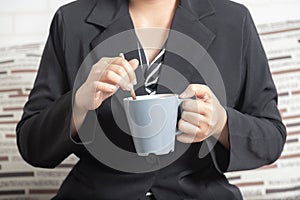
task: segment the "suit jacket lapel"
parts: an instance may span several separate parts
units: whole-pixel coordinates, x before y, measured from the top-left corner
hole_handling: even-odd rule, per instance
[[[192,52],[189,48],[188,44],[185,44],[185,37],[189,37],[203,47],[202,54],[208,49],[215,38],[215,34],[207,27],[200,21],[207,17],[212,17],[214,13],[214,9],[208,0],[183,0],[175,12],[171,27],[171,29],[166,46],[166,53],[164,59],[164,65],[161,72],[159,80],[159,85],[157,89],[158,93],[172,92],[173,93],[180,93],[186,88],[189,83],[193,82],[192,77],[195,72],[195,67],[191,63],[184,61],[188,57],[183,58],[178,55],[180,51],[186,49],[186,51],[192,54],[196,54],[199,52]],[[202,55],[189,55],[190,58],[195,57],[200,59]],[[173,49],[177,49],[182,48],[175,53]],[[199,82],[203,82],[203,80],[199,80]],[[181,37],[181,33],[184,37]],[[191,62],[194,64],[196,62]]]
[[[111,37],[122,32],[133,29],[133,27],[128,10],[128,2],[123,0],[99,0],[90,14],[87,19],[87,23],[89,23],[99,27],[99,33],[96,37],[91,40],[90,45],[91,51],[98,45],[102,42]]]
[[[126,34],[125,41],[126,39],[126,44],[131,45],[130,49],[135,49],[135,50],[125,54],[126,59],[138,58],[138,54],[136,47],[137,40],[129,13],[128,0],[98,0],[94,8],[86,20],[86,22],[99,27],[99,34],[91,40],[90,45],[91,50],[92,50],[104,41],[111,37],[124,31],[131,30],[131,34]],[[213,16],[215,11],[209,0],[182,0],[176,11],[172,22],[171,29],[191,38],[201,45],[206,50],[207,50],[215,38],[215,34],[201,22],[204,18]],[[190,64],[184,62],[181,57],[167,50],[178,44],[178,38],[171,33],[170,34],[166,46],[167,51],[164,57],[164,65],[162,68],[159,81],[159,85],[156,92],[160,93],[167,92],[166,88],[171,88],[172,92],[179,93],[189,84],[190,80],[194,73],[193,66],[187,66]],[[106,56],[117,56],[117,53],[127,52],[128,47],[119,46],[119,52],[114,52],[114,55],[107,54]],[[178,82],[183,75],[187,81],[183,81],[179,87]],[[99,59],[102,54],[98,52],[95,59]],[[137,74],[142,74],[141,70],[137,70]],[[141,77],[140,81],[143,81]]]

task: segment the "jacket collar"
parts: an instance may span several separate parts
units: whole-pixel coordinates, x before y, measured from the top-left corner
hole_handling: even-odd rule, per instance
[[[211,30],[214,30],[214,23],[210,22],[207,27],[203,20],[209,17],[214,17],[215,9],[209,0],[182,0],[175,12],[170,30],[173,30],[188,36],[197,42],[206,50],[207,50],[215,38],[215,33]],[[125,31],[134,29],[131,18],[129,14],[129,6],[127,0],[96,0],[96,4],[86,20],[85,22],[98,26],[102,29],[96,37],[91,40],[90,47],[92,51],[96,46],[110,37],[122,32]],[[180,65],[180,58],[170,52],[166,52],[164,59],[164,65],[168,65],[185,76],[188,81],[193,75],[192,66],[188,66],[182,62]],[[170,68],[166,69],[162,69],[159,84],[165,85],[165,83],[160,82],[170,79]],[[182,87],[174,87],[175,83],[168,86],[170,88],[176,88],[173,92],[178,93],[185,87],[186,87],[188,83],[182,84]],[[174,37],[170,34],[167,41],[167,50],[168,48],[168,44],[173,45],[172,44],[176,45],[176,37]],[[136,39],[133,32],[126,40],[130,44],[136,44]],[[139,57],[137,51],[135,51],[125,55],[127,59],[135,58]],[[157,90],[158,93],[168,92],[163,87],[159,86]],[[138,67],[136,73],[141,73]],[[118,49],[122,52],[127,52],[120,49]],[[100,58],[98,55],[96,58]]]
[[[116,20],[121,17],[128,14],[128,0],[96,0],[96,3],[91,13],[87,16],[86,22],[92,24],[104,27],[106,28]],[[206,17],[215,13],[215,10],[210,0],[181,0],[179,6],[181,7],[192,15],[193,15],[195,19],[199,19],[200,20]]]
[[[111,24],[117,19],[127,14],[128,14],[128,1],[126,0],[94,0],[96,1],[96,3],[93,9],[86,19],[86,22],[92,24],[104,27],[105,28],[107,27]]]
[[[210,0],[181,0],[179,5],[176,11],[172,24],[171,29],[181,32],[190,36],[190,34],[194,35],[199,38],[192,37],[202,45],[206,50],[210,44],[213,40],[215,36],[212,30],[205,26],[201,21],[205,18],[214,14],[215,10]],[[123,31],[129,30],[134,28],[129,14],[129,5],[128,0],[95,0],[95,5],[94,7],[86,19],[86,22],[98,26],[105,28],[104,35],[102,35],[102,32],[94,38],[92,40],[90,44],[91,49],[95,48],[99,44],[110,36],[119,33]],[[191,23],[198,20],[197,28],[193,27],[193,31],[190,31],[191,27],[188,27]]]

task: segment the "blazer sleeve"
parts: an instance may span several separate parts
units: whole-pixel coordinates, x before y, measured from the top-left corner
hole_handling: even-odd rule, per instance
[[[247,10],[244,22],[243,45],[243,57],[244,83],[241,90],[238,102],[235,107],[226,107],[228,119],[229,137],[230,147],[229,151],[219,145],[210,153],[217,169],[223,172],[230,171],[254,169],[264,165],[269,164],[277,160],[281,154],[286,138],[286,130],[277,107],[277,92],[270,73],[267,59],[256,29],[252,19],[248,10]],[[213,144],[211,137],[207,142],[208,146]]]
[[[23,115],[16,128],[17,136],[17,144],[22,157],[31,165],[39,167],[47,167],[52,168],[59,164],[68,156],[72,153],[77,151],[80,145],[75,144],[71,139],[70,134],[70,124],[72,112],[72,92],[69,85],[65,69],[63,43],[64,38],[61,12],[57,11],[51,24],[49,36],[42,56],[37,76],[32,90],[23,111]]]

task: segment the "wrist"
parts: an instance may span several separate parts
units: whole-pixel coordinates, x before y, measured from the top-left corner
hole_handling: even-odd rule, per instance
[[[225,148],[229,150],[230,146],[229,140],[229,136],[228,121],[227,113],[225,109],[223,107],[222,109],[224,114],[220,123],[220,131],[219,131],[215,134],[213,135]]]
[[[76,93],[75,95],[73,107],[73,113],[79,116],[83,116],[87,114],[86,113],[88,112],[88,109],[83,106],[82,105],[80,102],[80,98],[78,93],[80,92],[80,88]]]
[[[221,114],[222,112],[221,116],[222,116],[219,121],[218,126],[214,134],[213,135],[216,139],[220,138],[223,133],[226,132],[227,132],[228,127],[227,124],[227,114],[224,108],[222,106],[222,110]]]

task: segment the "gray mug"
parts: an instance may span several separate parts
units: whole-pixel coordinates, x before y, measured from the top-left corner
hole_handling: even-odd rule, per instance
[[[159,155],[167,154],[174,151],[175,147],[175,136],[180,133],[176,128],[177,120],[178,108],[181,103],[187,99],[179,99],[177,94],[158,94],[156,95],[149,95],[137,96],[136,100],[133,100],[132,97],[124,98],[123,101],[126,115],[137,154],[141,156],[146,156],[151,153]]]

